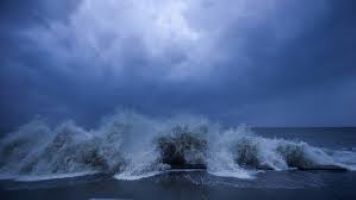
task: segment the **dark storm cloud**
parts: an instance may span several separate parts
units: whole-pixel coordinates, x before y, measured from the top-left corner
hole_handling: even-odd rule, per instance
[[[1,128],[10,128],[18,125],[39,115],[56,120],[73,118],[82,123],[94,125],[100,117],[113,111],[117,106],[155,115],[171,115],[177,113],[190,113],[202,115],[228,123],[237,124],[243,122],[254,125],[280,126],[297,125],[355,125],[356,109],[351,102],[355,99],[355,58],[352,54],[356,51],[354,1],[276,1],[274,12],[264,11],[264,4],[257,1],[252,10],[258,10],[257,14],[247,9],[246,15],[237,16],[233,8],[230,13],[227,7],[234,7],[232,1],[224,1],[220,3],[188,4],[192,8],[184,13],[190,23],[186,23],[181,17],[181,4],[167,4],[165,9],[171,9],[171,20],[176,20],[174,26],[164,23],[161,32],[153,32],[156,24],[146,20],[145,13],[141,13],[143,17],[136,16],[139,6],[124,10],[123,14],[104,15],[99,8],[86,7],[75,1],[59,1],[55,4],[39,0],[30,2],[16,1],[4,1],[1,6],[1,47],[0,52]],[[171,30],[176,33],[174,42],[166,39]],[[197,39],[201,31],[194,32],[194,28],[204,31],[207,36]],[[109,13],[117,11],[102,7],[104,11]],[[210,15],[199,15],[200,8]]]

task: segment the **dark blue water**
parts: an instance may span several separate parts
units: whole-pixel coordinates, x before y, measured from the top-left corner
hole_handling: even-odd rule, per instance
[[[334,128],[336,127],[328,128],[317,128],[253,128],[252,130],[259,135],[271,138],[282,138],[294,140],[299,141],[304,141],[310,144],[315,146],[336,149],[341,150],[339,149],[351,150],[356,147],[356,127],[352,127]]]
[[[63,199],[67,200],[72,199],[119,199],[356,199],[356,173],[352,171],[340,171],[314,170],[310,171],[292,170],[286,171],[265,171],[258,173],[254,179],[243,179],[218,177],[208,174],[204,171],[186,172],[167,172],[160,175],[133,181],[125,181],[99,175],[57,180],[30,182],[2,181],[0,185],[0,199]],[[290,140],[305,141],[315,146],[331,149],[354,151],[356,147],[356,128],[254,128],[253,131],[258,135],[270,138],[284,138]]]

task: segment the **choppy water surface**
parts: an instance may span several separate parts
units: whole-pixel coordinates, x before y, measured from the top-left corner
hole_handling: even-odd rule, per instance
[[[191,117],[178,117],[167,120],[153,119],[133,113],[123,113],[106,119],[101,126],[95,129],[85,129],[70,122],[64,123],[56,127],[51,127],[40,121],[34,121],[5,136],[1,141],[0,152],[0,168],[2,195],[13,198],[19,198],[25,194],[34,199],[53,193],[59,193],[55,198],[62,199],[71,193],[75,199],[106,198],[130,198],[147,199],[161,197],[179,199],[229,198],[236,197],[236,192],[242,197],[261,198],[265,195],[275,198],[289,197],[296,190],[302,191],[298,197],[316,195],[315,198],[355,198],[354,188],[356,175],[353,171],[356,165],[356,128],[253,128],[239,127],[223,128],[215,123]],[[282,191],[279,194],[271,191]]]

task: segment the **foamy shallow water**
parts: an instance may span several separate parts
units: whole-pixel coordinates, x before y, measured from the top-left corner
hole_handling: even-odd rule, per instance
[[[304,171],[286,171],[282,172],[270,171],[259,173],[255,179],[239,179],[209,175],[205,170],[195,171],[179,171],[175,171],[162,173],[158,175],[143,178],[136,180],[120,180],[108,177],[92,176],[30,182],[0,182],[0,196],[3,199],[40,199],[44,197],[54,199],[64,199],[68,200],[73,199],[127,199],[237,199],[286,199],[298,199],[302,198],[311,199],[354,199],[355,195],[356,173],[352,172],[341,172],[319,171],[308,172]]]

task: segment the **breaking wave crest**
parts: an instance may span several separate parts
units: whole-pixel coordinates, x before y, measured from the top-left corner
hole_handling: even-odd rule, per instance
[[[163,120],[150,118],[130,112],[126,112],[107,118],[98,129],[87,130],[78,126],[73,122],[65,122],[57,127],[53,128],[40,121],[34,121],[21,127],[15,132],[9,133],[0,143],[0,174],[4,177],[58,177],[73,174],[99,173],[129,180],[155,175],[171,169],[206,169],[208,173],[215,175],[242,178],[252,178],[259,170],[287,170],[291,169],[308,170],[353,170],[356,163],[356,153],[349,151],[338,151],[324,149],[312,146],[304,142],[298,142],[281,139],[269,139],[254,135],[252,131],[243,126],[232,129],[225,129],[206,120],[189,117],[179,117]]]

